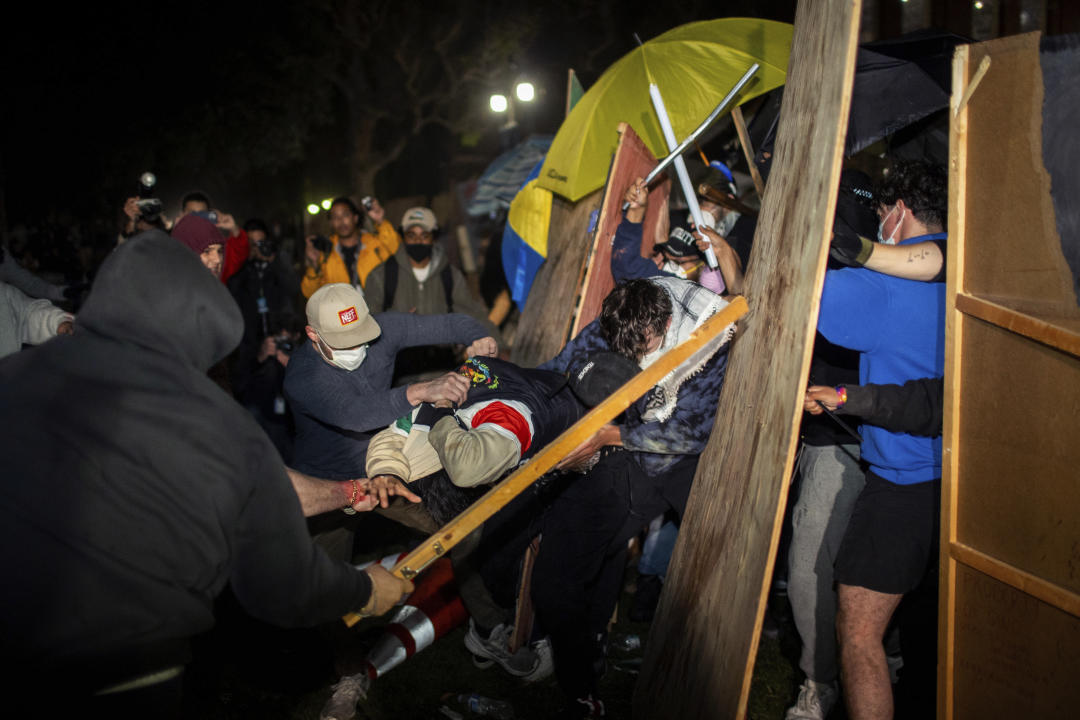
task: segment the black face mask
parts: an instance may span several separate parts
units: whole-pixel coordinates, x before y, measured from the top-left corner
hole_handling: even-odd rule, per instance
[[[433,250],[433,245],[424,243],[419,243],[415,244],[406,244],[405,247],[406,252],[413,261],[421,262],[431,257]]]

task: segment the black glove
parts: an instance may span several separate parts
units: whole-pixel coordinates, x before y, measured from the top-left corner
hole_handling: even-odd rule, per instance
[[[834,230],[830,248],[830,256],[842,264],[854,267],[862,267],[870,257],[875,243],[855,232],[848,224],[838,217],[834,225]]]

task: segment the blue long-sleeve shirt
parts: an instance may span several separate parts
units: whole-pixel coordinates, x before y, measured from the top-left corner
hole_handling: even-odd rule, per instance
[[[886,275],[863,268],[846,268],[827,272],[821,302],[818,329],[830,342],[858,351],[860,384],[900,384],[913,379],[942,376],[944,367],[944,284],[913,281]],[[876,474],[896,484],[910,484],[929,481],[941,477],[941,437],[930,438],[891,432],[877,426],[863,425],[862,454]],[[911,238],[900,243],[904,245],[945,238],[943,233]]]
[[[668,275],[660,270],[653,261],[640,256],[643,231],[643,223],[634,223],[624,218],[620,223],[613,238],[610,268],[616,284],[631,279]]]
[[[371,435],[412,410],[406,395],[407,387],[390,388],[396,355],[402,349],[416,346],[455,343],[467,344],[490,334],[480,323],[463,314],[421,316],[408,313],[388,312],[373,315],[381,330],[380,336],[370,344],[364,361],[356,370],[348,371],[327,363],[308,341],[292,355],[286,371],[284,391],[292,410],[297,432],[293,465],[302,472],[329,479],[344,479],[363,476],[366,451]]]

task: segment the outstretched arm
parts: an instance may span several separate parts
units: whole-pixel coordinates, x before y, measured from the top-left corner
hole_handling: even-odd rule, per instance
[[[369,493],[369,481],[365,478],[340,481],[332,481],[313,477],[287,467],[286,471],[300,501],[303,516],[308,517],[338,509],[350,508],[358,512],[368,511],[374,508],[377,503]]]
[[[932,240],[906,245],[885,245],[850,232],[834,233],[830,251],[831,256],[838,261],[850,266],[858,267],[862,266],[880,273],[917,281],[938,282],[944,281],[945,263],[944,240]]]

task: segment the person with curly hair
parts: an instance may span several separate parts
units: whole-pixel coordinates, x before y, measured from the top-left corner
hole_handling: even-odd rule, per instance
[[[902,599],[936,576],[942,437],[920,437],[864,423],[861,457],[869,466],[864,487],[855,504],[835,561],[838,607],[836,624],[840,647],[841,677],[849,718],[893,718],[893,699],[882,638]],[[862,267],[827,271],[817,328],[828,341],[859,352],[859,384],[901,384],[913,379],[942,377],[944,362],[944,285],[893,277]],[[903,247],[945,239],[947,194],[945,170],[927,163],[898,163],[875,193],[881,241]],[[934,686],[934,623],[930,621],[908,632],[900,626],[905,669],[902,681],[917,677],[916,687]]]

